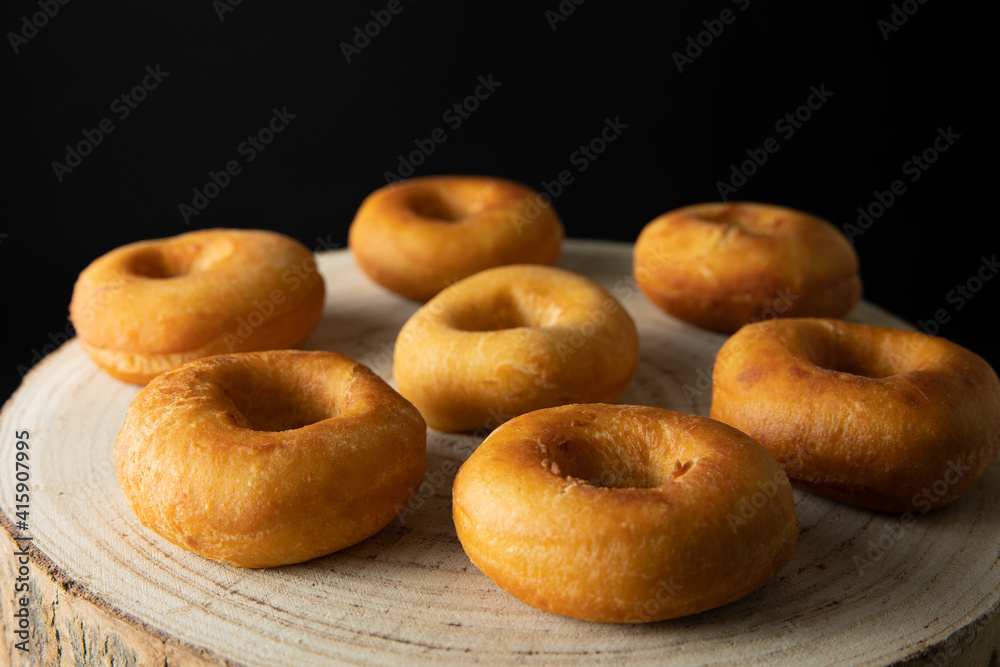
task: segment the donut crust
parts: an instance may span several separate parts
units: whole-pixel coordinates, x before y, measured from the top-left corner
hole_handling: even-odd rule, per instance
[[[398,182],[376,190],[363,200],[349,229],[349,247],[359,267],[376,283],[409,299],[424,302],[446,287],[481,270],[509,264],[531,264],[554,265],[560,255],[564,233],[563,225],[547,197],[518,182],[493,177],[456,175],[419,177]]]
[[[122,381],[143,385],[161,372],[200,357],[243,351],[293,348],[302,343],[316,326],[324,309],[325,285],[309,249],[286,235],[262,230],[213,229],[190,232],[175,237],[136,242],[114,249],[85,267],[75,284],[69,310],[82,348],[102,370]]]
[[[635,242],[633,274],[641,290],[653,303],[672,316],[699,327],[729,333],[749,322],[778,317],[841,317],[850,311],[861,297],[862,291],[857,254],[844,235],[826,221],[803,212],[784,207],[748,202],[692,204],[663,214],[645,226]]]
[[[770,581],[791,558],[799,536],[791,485],[772,457],[744,433],[708,418],[647,406],[589,404],[562,406],[521,415],[493,431],[459,470],[453,488],[453,513],[458,536],[471,561],[500,587],[537,609],[584,620],[617,623],[657,621],[696,613],[740,599]]]
[[[368,368],[344,356],[330,352],[288,350],[221,355],[199,359],[155,377],[133,400],[115,442],[115,463],[118,480],[129,505],[142,524],[174,544],[209,559],[242,567],[259,568],[301,562],[342,549],[375,534],[404,509],[424,478],[426,426],[416,409]]]
[[[969,492],[991,465],[1000,447],[1000,380],[987,362],[973,352],[944,339],[917,332],[823,318],[760,321],[744,327],[725,342],[717,355],[713,372],[711,416],[740,429],[761,443],[782,465],[794,486],[854,505],[885,512],[922,512],[949,504]]]
[[[401,394],[414,403],[432,429],[453,432],[493,428],[513,416],[537,409],[573,402],[615,402],[630,384],[638,363],[639,345],[635,323],[616,299],[596,282],[560,268],[530,265],[512,265],[485,270],[447,288],[421,307],[402,327],[395,343],[393,374]]]

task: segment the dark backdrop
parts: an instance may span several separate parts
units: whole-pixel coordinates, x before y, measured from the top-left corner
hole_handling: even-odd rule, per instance
[[[993,130],[974,111],[982,105],[989,24],[957,3],[923,2],[822,3],[707,2],[692,8],[551,0],[523,10],[494,3],[369,2],[357,3],[210,1],[167,6],[16,0],[5,4],[6,59],[4,161],[13,171],[5,180],[0,246],[4,293],[3,396],[14,390],[24,369],[68,334],[66,311],[75,277],[93,258],[121,244],[213,226],[270,228],[288,233],[312,248],[345,247],[347,228],[361,199],[396,174],[477,173],[509,177],[543,190],[565,171],[573,179],[553,199],[570,236],[632,242],[645,222],[673,207],[722,197],[778,203],[814,212],[848,231],[860,256],[867,299],[917,324],[939,318],[938,332],[998,363],[995,335],[989,331],[1000,281],[992,281],[998,235],[988,199],[992,193]],[[276,132],[259,150],[244,141],[268,127],[277,112]],[[203,202],[193,192],[211,182],[211,171],[224,186]],[[232,160],[241,170],[227,179],[219,175]],[[185,217],[180,205],[208,205]],[[872,216],[858,228],[859,208]]]

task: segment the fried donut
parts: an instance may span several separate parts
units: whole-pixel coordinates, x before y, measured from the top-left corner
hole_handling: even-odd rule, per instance
[[[791,485],[775,461],[759,444],[737,430],[707,418],[654,407],[590,404],[544,409],[517,417],[492,432],[458,471],[453,488],[453,515],[458,537],[470,560],[498,585],[532,607],[588,621],[627,623],[662,620],[696,613],[734,601],[765,585],[791,559],[799,535]]]
[[[375,282],[396,293],[413,300],[426,301],[445,287],[484,269],[511,264],[554,264],[560,255],[564,231],[548,197],[514,181],[478,176],[434,176],[404,180],[376,190],[363,201],[349,229],[349,247],[359,267]]]
[[[348,547],[378,532],[405,507],[424,477],[426,426],[415,408],[365,366],[333,352],[287,350],[220,355],[196,360],[155,377],[133,400],[114,445],[118,481],[131,508],[142,524],[175,545],[210,559],[242,567],[259,568],[301,562]]]
[[[820,318],[761,321],[742,328],[722,345],[714,365],[710,416],[740,429],[762,444],[780,463],[796,487],[857,506],[885,512],[925,511],[949,504],[969,492],[993,462],[1000,447],[1000,382],[988,362],[972,352],[944,339],[912,331]]]
[[[317,324],[322,313],[325,288],[311,251],[290,237],[270,231],[217,229],[189,232],[175,237],[131,243],[109,252],[85,267],[74,286],[69,315],[85,352],[103,371],[120,380],[143,385],[158,374],[191,360],[214,354],[295,347],[304,341]]]
[[[452,432],[493,428],[511,417],[540,408],[572,403],[616,401],[630,383],[638,363],[638,337],[634,322],[621,305],[601,286],[582,276],[554,267],[527,265],[513,265],[484,270],[449,287],[418,309],[400,330],[395,346],[393,374],[401,394],[416,405],[431,428]]]
[[[633,275],[642,292],[657,306],[674,317],[699,327],[730,333],[749,322],[776,317],[842,317],[860,300],[862,291],[857,254],[844,235],[827,221],[793,209],[756,203],[707,203],[683,207],[659,216],[644,227],[635,242]]]

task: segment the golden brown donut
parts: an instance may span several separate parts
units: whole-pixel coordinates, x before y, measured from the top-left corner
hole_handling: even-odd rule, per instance
[[[484,270],[447,288],[417,310],[401,329],[395,345],[393,374],[401,394],[416,405],[431,428],[451,432],[493,428],[513,416],[536,409],[570,403],[616,401],[630,383],[638,363],[638,338],[634,322],[621,305],[600,285],[584,277],[559,268],[530,265],[513,265]]]
[[[799,533],[791,486],[777,463],[759,444],[737,430],[707,418],[654,407],[592,404],[561,406],[521,415],[493,431],[461,467],[453,486],[453,514],[458,536],[471,561],[499,586],[527,604],[549,612],[585,620],[622,623],[662,620],[696,613],[734,601],[763,586],[791,559]]]
[[[426,426],[416,409],[366,367],[332,352],[284,350],[221,355],[199,359],[155,377],[132,401],[115,443],[115,462],[119,483],[130,506],[143,525],[180,547],[221,563],[257,568],[301,562],[348,547],[378,532],[404,508],[424,477]]]
[[[635,242],[633,275],[644,294],[664,311],[697,327],[731,333],[748,322],[779,317],[842,317],[859,301],[862,292],[857,255],[843,233],[824,220],[789,208],[756,203],[707,203],[683,207],[659,216],[644,227]]]
[[[358,265],[372,280],[398,294],[417,301],[426,301],[445,287],[483,269],[510,264],[554,264],[560,255],[564,231],[548,197],[516,182],[497,178],[477,176],[432,176],[404,180],[376,190],[363,201],[349,229],[349,247]]]
[[[322,313],[325,289],[311,252],[296,240],[275,232],[256,230],[213,229],[186,233],[175,237],[131,243],[108,252],[84,269],[74,286],[69,315],[85,352],[107,373],[126,382],[144,384],[161,372],[191,360],[213,354],[294,347],[304,341],[316,325]]]
[[[912,331],[820,318],[769,320],[745,326],[724,343],[717,356],[713,372],[711,416],[740,429],[761,443],[782,464],[794,486],[872,510],[895,512],[925,511],[951,503],[970,491],[992,463],[1000,446],[1000,382],[990,365],[978,355],[947,340]]]

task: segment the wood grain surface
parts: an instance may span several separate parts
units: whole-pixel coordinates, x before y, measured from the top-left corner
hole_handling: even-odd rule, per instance
[[[265,570],[243,570],[215,563],[178,549],[142,527],[128,509],[113,473],[113,441],[137,388],[102,375],[72,339],[33,369],[0,417],[0,629],[4,643],[0,661],[15,664],[153,665],[158,664],[316,665],[327,664],[580,664],[773,665],[996,664],[1000,640],[1000,463],[995,464],[973,492],[952,506],[910,518],[873,513],[799,491],[794,492],[802,531],[794,558],[772,582],[740,601],[698,615],[659,623],[608,625],[578,621],[536,611],[499,589],[470,563],[457,540],[451,518],[450,488],[456,469],[482,438],[429,431],[426,481],[408,510],[375,536],[346,550],[302,564]],[[687,326],[658,311],[637,290],[630,276],[630,245],[569,240],[559,265],[593,278],[608,287],[636,320],[641,339],[641,359],[634,381],[621,400],[708,415],[712,362],[724,336]],[[390,381],[394,335],[418,306],[377,287],[359,272],[347,250],[318,256],[328,289],[325,317],[303,348],[339,351],[366,364]],[[17,529],[15,511],[15,432],[30,431],[30,513],[26,530]],[[888,313],[863,301],[847,319],[910,328]],[[27,598],[29,637],[25,652],[17,648],[19,597]],[[659,604],[655,596],[634,611],[640,619]],[[15,594],[15,585],[24,581],[29,590]]]

